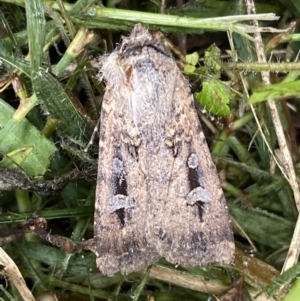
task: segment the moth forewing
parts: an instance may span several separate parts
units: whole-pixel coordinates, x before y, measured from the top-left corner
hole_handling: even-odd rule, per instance
[[[99,148],[98,170],[94,224],[94,232],[97,254],[97,265],[103,273],[110,276],[119,271],[125,274],[141,269],[158,260],[159,256],[154,247],[149,245],[145,237],[146,207],[147,192],[145,179],[141,173],[140,165],[133,153],[138,141],[133,138],[127,141],[125,136],[131,133],[127,118],[124,114],[124,102],[128,101],[128,86],[120,87],[115,76],[121,76],[116,68],[114,60],[109,60],[106,66],[109,70],[110,64],[115,69],[111,76],[106,74],[107,84],[102,106]]]
[[[156,34],[152,35],[138,23],[132,33],[108,59],[101,71],[106,82],[106,90],[102,106],[99,151],[99,163],[96,196],[95,225],[95,237],[97,253],[97,265],[103,273],[111,275],[118,271],[125,273],[136,271],[157,261],[160,257],[164,257],[170,262],[187,266],[199,266],[214,262],[221,263],[230,263],[233,257],[234,249],[233,237],[224,197],[215,167],[211,158],[194,106],[193,98],[187,81],[181,73],[174,60]]]
[[[148,156],[154,169],[148,168],[150,174],[157,173],[156,177],[166,180],[159,183],[152,183],[153,186],[148,188],[151,200],[149,210],[147,240],[157,247],[159,254],[170,262],[187,266],[203,265],[214,262],[223,263],[230,263],[233,257],[234,247],[232,232],[224,196],[220,184],[215,166],[211,158],[204,135],[197,116],[188,83],[174,62],[165,60],[161,55],[157,54],[156,60],[164,59],[166,69],[169,61],[169,68],[177,71],[166,75],[165,83],[175,82],[171,93],[172,97],[172,114],[166,114],[172,116],[165,131],[166,136],[170,136],[169,132],[174,132],[172,148],[162,140],[160,147],[160,152],[164,156],[152,155],[150,150]],[[155,166],[159,167],[155,171]]]

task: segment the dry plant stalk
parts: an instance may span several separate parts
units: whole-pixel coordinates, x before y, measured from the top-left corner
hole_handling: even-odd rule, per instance
[[[35,299],[31,292],[28,288],[23,277],[14,261],[10,258],[6,252],[0,247],[0,264],[5,267],[1,270],[0,274],[1,274],[9,278],[11,282],[12,282],[19,292],[21,297],[26,301],[35,301]]]
[[[274,99],[268,99],[268,105],[270,110],[278,141],[282,155],[281,157],[283,161],[283,166],[278,166],[282,171],[284,176],[286,177],[290,184],[294,194],[295,202],[299,212],[300,212],[300,192],[294,167],[292,159],[284,133],[280,119],[278,110]],[[300,240],[300,214],[298,218],[289,250],[283,268],[283,272],[290,268],[297,262],[300,252],[300,248],[299,244]],[[262,63],[266,63],[266,58],[264,52],[263,44],[261,34],[257,32],[258,33],[254,33],[255,43],[256,52],[257,52],[258,61]],[[248,14],[255,14],[255,6],[253,0],[246,0],[246,5]],[[264,84],[270,84],[270,76],[269,72],[264,71],[261,72],[262,76],[262,80]],[[257,20],[252,22],[257,26],[258,26]]]

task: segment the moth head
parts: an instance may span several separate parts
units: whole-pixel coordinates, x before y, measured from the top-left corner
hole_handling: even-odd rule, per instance
[[[123,37],[122,43],[120,49],[120,54],[125,56],[134,54],[135,52],[138,53],[138,50],[146,46],[152,47],[160,52],[169,56],[170,55],[170,51],[168,47],[162,34],[159,32],[152,34],[141,24],[139,23],[135,25],[135,26],[131,34],[127,37]]]

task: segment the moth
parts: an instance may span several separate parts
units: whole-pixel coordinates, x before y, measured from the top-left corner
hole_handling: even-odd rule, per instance
[[[151,34],[141,24],[137,24],[129,37],[125,37],[120,45],[107,59],[100,72],[106,83],[106,89],[102,106],[100,121],[98,172],[94,221],[94,236],[97,266],[104,274],[111,276],[117,272],[125,274],[142,269],[154,263],[163,257],[171,263],[184,266],[199,266],[211,263],[231,263],[234,252],[234,241],[224,196],[194,105],[194,100],[187,81],[180,71],[167,46],[158,34]]]

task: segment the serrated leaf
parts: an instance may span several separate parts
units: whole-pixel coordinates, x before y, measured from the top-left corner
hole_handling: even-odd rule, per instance
[[[215,45],[213,43],[205,52],[205,58],[204,63],[207,68],[208,73],[211,74],[217,74],[221,69],[221,52],[219,48]]]
[[[33,88],[38,98],[41,102],[43,106],[51,115],[59,120],[59,128],[63,130],[68,135],[72,137],[80,138],[84,141],[88,141],[92,126],[92,123],[88,116],[86,115],[80,102],[69,93],[66,92],[63,86],[55,77],[45,70],[41,68],[39,72],[32,79]]]
[[[229,90],[225,85],[220,82],[215,80],[208,81],[202,82],[202,90],[200,93],[196,93],[195,97],[199,104],[209,112],[215,115],[225,117],[230,114],[230,109],[228,105],[226,105],[230,102],[229,95]]]

